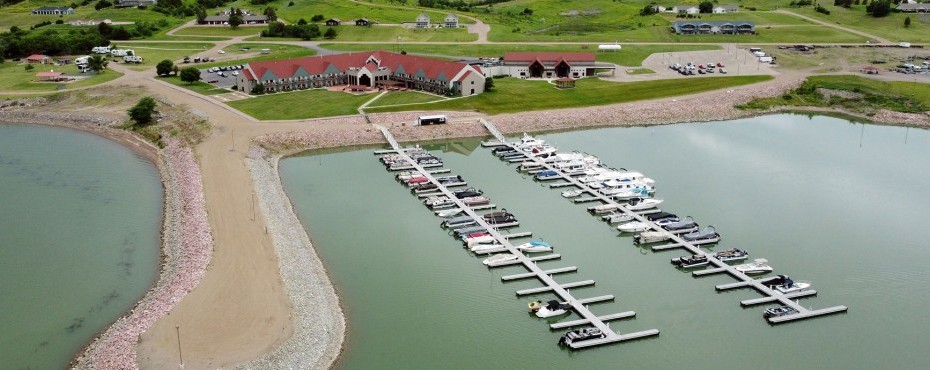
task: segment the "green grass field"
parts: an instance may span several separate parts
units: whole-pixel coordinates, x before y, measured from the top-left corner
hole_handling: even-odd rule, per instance
[[[74,64],[61,66],[34,64],[34,69],[31,71],[25,71],[25,65],[18,62],[8,61],[0,64],[0,90],[7,91],[37,92],[54,91],[61,89],[69,89],[94,85],[109,81],[122,76],[121,73],[112,70],[108,70],[97,75],[80,73]],[[37,82],[35,76],[38,72],[51,71],[63,72],[67,75],[71,76],[90,77],[81,79],[76,81],[59,83],[55,82]]]
[[[179,86],[203,95],[215,95],[230,92],[230,90],[217,88],[211,84],[200,81],[191,84],[181,81],[179,77],[175,76],[169,76],[167,77],[158,77],[159,80],[167,82],[177,86]]]
[[[294,6],[288,6],[289,1],[281,0],[270,3],[278,9],[277,15],[295,24],[301,17],[310,22],[312,15],[321,14],[326,18],[337,18],[343,21],[352,21],[359,18],[368,18],[374,22],[396,24],[415,21],[417,16],[424,11],[429,13],[434,23],[439,21],[448,11],[433,9],[400,9],[376,6],[362,3],[357,3],[341,0],[330,0],[296,1]],[[374,3],[384,5],[400,5],[376,0]],[[407,0],[407,7],[417,4],[415,0]],[[464,19],[460,19],[460,23],[466,23],[471,21]]]
[[[134,50],[136,54],[143,57],[144,63],[138,64],[128,64],[132,70],[144,70],[152,68],[162,60],[167,59],[177,63],[185,56],[193,56],[205,50],[212,48],[215,45],[211,43],[169,43],[147,42],[121,42],[115,41],[112,43],[121,48],[126,48]],[[117,58],[114,60],[121,60]]]
[[[394,52],[404,51],[417,54],[436,55],[455,57],[501,57],[507,52],[533,51],[546,52],[595,52],[597,61],[613,63],[628,66],[639,66],[645,58],[654,53],[705,50],[718,50],[722,47],[715,45],[623,45],[622,50],[615,52],[607,52],[597,51],[596,46],[590,45],[504,45],[482,44],[448,45],[414,44],[400,44],[320,44],[321,47],[333,50],[348,51],[365,51],[383,49]]]
[[[167,20],[170,24],[169,29],[182,24],[184,20],[146,9],[128,8],[106,8],[99,11],[94,9],[94,2],[88,5],[75,8],[75,14],[62,16],[44,15],[32,15],[31,10],[44,6],[69,6],[75,1],[67,0],[27,0],[20,3],[0,8],[0,27],[7,28],[14,25],[23,28],[28,28],[33,25],[45,21],[55,22],[59,18],[66,23],[73,20],[98,20],[109,19],[115,22],[131,22]]]
[[[916,82],[881,81],[853,75],[810,76],[802,87],[786,93],[778,97],[757,99],[739,107],[746,109],[765,109],[775,106],[814,106],[818,107],[839,106],[853,111],[864,112],[869,112],[876,109],[886,109],[902,112],[924,112],[930,110],[930,85]],[[846,91],[863,95],[861,98],[834,98],[829,100],[814,90],[818,88]]]
[[[248,62],[257,61],[271,60],[295,58],[315,55],[317,51],[302,46],[283,44],[243,43],[232,44],[225,48],[226,55],[229,59],[209,63],[189,64],[201,68],[217,66],[227,66],[233,64],[243,64]],[[259,54],[261,50],[266,48],[270,50],[270,54]]]
[[[362,27],[351,25],[353,26],[337,26],[333,27],[321,26],[321,32],[325,32],[327,28],[334,28],[337,32],[337,37],[333,40],[338,41],[387,41],[385,42],[426,41],[468,42],[477,40],[477,35],[468,33],[466,29],[462,28],[456,29],[445,29],[441,28],[421,29],[409,28],[398,26],[380,26]]]
[[[369,107],[386,106],[393,105],[406,104],[423,103],[444,100],[446,99],[443,97],[416,91],[398,91],[396,92],[390,92],[382,96],[370,104]]]
[[[815,12],[810,6],[798,9],[792,8],[791,11],[828,22],[833,23],[885,38],[893,42],[930,42],[930,17],[926,14],[914,14],[893,12],[884,18],[875,18],[865,14],[865,5],[854,5],[849,9],[831,5],[826,7],[831,11],[830,16]],[[911,27],[904,28],[904,18],[911,16]]]
[[[579,79],[575,89],[560,90],[545,81],[531,81],[512,78],[495,79],[495,90],[471,97],[431,103],[405,106],[366,109],[370,112],[382,112],[416,110],[456,110],[467,111],[474,110],[489,114],[602,105],[675,96],[725,88],[770,80],[772,76],[737,76],[735,77],[719,77],[696,79],[678,79],[623,83],[609,82],[596,79]]]
[[[370,94],[357,95],[341,92],[333,92],[321,89],[299,91],[273,94],[242,100],[227,102],[230,106],[260,120],[287,120],[313,118],[358,114],[357,108],[375,96]]]
[[[187,36],[208,36],[231,37],[257,35],[262,31],[268,28],[266,26],[241,26],[235,29],[228,26],[192,26],[179,29],[172,35]]]

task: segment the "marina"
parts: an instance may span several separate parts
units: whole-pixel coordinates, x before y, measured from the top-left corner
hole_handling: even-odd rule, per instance
[[[759,300],[742,301],[744,306],[765,303],[778,303],[793,310],[790,314],[771,317],[765,314],[765,318],[770,324],[775,324],[832,314],[846,312],[848,308],[842,305],[821,309],[807,309],[795,299],[817,294],[784,294],[763,284],[741,271],[699,248],[700,246],[719,242],[720,236],[715,231],[707,237],[700,235],[701,231],[685,234],[671,232],[660,226],[648,216],[632,211],[628,205],[617,202],[613,197],[602,194],[570,175],[562,173],[550,163],[534,155],[538,146],[522,146],[508,142],[505,136],[489,121],[482,119],[480,121],[497,141],[484,142],[482,146],[498,148],[506,147],[517,153],[508,155],[509,162],[531,161],[536,163],[533,168],[543,169],[551,173],[550,178],[561,178],[564,182],[549,187],[573,186],[584,193],[591,194],[603,204],[597,206],[589,207],[587,211],[597,214],[620,211],[643,225],[643,229],[636,232],[648,231],[666,234],[671,243],[652,247],[653,252],[677,249],[684,249],[696,256],[702,257],[703,265],[712,264],[714,268],[695,272],[695,277],[719,273],[726,273],[741,281],[734,284],[717,286],[717,290],[741,288],[753,288],[765,297]],[[523,142],[532,142],[537,145],[538,140],[524,135]],[[622,224],[619,229],[624,230]],[[688,236],[698,234],[692,238]]]
[[[386,127],[377,126],[395,151],[394,155],[401,156],[407,165],[395,163],[387,164],[389,171],[399,166],[403,168],[409,167],[419,172],[436,186],[440,193],[452,201],[493,238],[495,243],[500,245],[510,253],[508,259],[494,259],[495,255],[483,262],[490,267],[521,265],[545,286],[515,291],[518,296],[550,292],[555,294],[584,319],[567,323],[563,326],[591,325],[599,333],[597,338],[587,338],[583,341],[563,340],[570,337],[570,333],[563,337],[562,343],[573,349],[585,348],[658,335],[660,331],[653,329],[626,334],[616,333],[607,325],[606,321],[634,316],[633,311],[604,316],[597,316],[580,300],[569,293],[568,289],[578,287],[593,285],[594,281],[590,280],[568,283],[559,283],[535,263],[562,257],[558,254],[551,254],[535,257],[526,256],[512,244],[508,238],[501,234],[481,216],[462,202],[461,198],[442,184],[409,154],[417,152],[403,149]],[[442,166],[441,161],[437,166]],[[578,269],[573,267],[572,271]]]

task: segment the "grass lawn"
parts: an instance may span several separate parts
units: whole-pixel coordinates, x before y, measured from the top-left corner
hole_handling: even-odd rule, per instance
[[[242,100],[227,102],[232,107],[261,120],[289,120],[358,114],[357,108],[375,96],[370,94],[357,95],[341,92],[333,92],[321,89],[299,91],[273,94]]]
[[[225,48],[226,56],[233,58],[226,60],[208,63],[189,64],[201,68],[217,66],[227,66],[233,64],[243,64],[248,62],[257,61],[282,59],[295,58],[315,55],[317,51],[302,46],[283,44],[242,43],[232,44]],[[260,54],[261,49],[270,49],[270,54]]]
[[[718,50],[721,46],[713,45],[623,45],[622,51],[614,52],[605,52],[597,51],[596,46],[588,45],[497,45],[487,44],[445,45],[411,44],[320,44],[321,47],[333,50],[348,51],[365,51],[383,49],[394,52],[401,50],[411,53],[460,57],[502,57],[507,51],[574,52],[595,52],[597,61],[608,62],[628,66],[639,66],[645,58],[654,53],[661,52],[691,51],[704,50]]]
[[[112,80],[123,75],[111,69],[96,75],[92,74],[80,73],[75,65],[58,66],[50,65],[33,64],[34,68],[32,71],[25,71],[25,65],[17,62],[8,61],[0,64],[0,90],[9,91],[37,92],[50,91],[55,91],[60,89],[70,89],[74,88],[94,85]],[[49,71],[64,72],[67,76],[86,77],[76,81],[59,83],[53,82],[37,82],[35,76],[37,72]]]
[[[495,41],[598,42],[606,40],[621,42],[675,42],[708,43],[734,42],[739,43],[754,43],[784,42],[788,43],[865,42],[865,37],[821,25],[787,25],[769,28],[758,26],[756,35],[674,35],[667,25],[624,28],[616,25],[575,25],[570,27],[555,25],[544,31],[529,33],[513,33],[507,30],[505,26],[494,24],[488,38]]]
[[[88,5],[75,8],[75,14],[62,16],[46,15],[32,15],[31,10],[44,6],[69,6],[75,1],[69,0],[27,0],[22,2],[0,8],[0,27],[7,28],[13,25],[26,29],[33,25],[45,21],[54,22],[59,19],[63,20],[65,24],[73,20],[96,20],[109,19],[115,22],[134,22],[147,21],[152,22],[164,19],[168,21],[169,25],[165,30],[177,27],[186,20],[159,13],[149,9],[125,8],[105,8],[98,11],[93,8],[96,1]]]
[[[169,43],[147,42],[125,42],[113,41],[111,45],[115,44],[120,48],[126,48],[134,50],[136,54],[143,57],[144,63],[136,64],[128,64],[132,70],[146,70],[152,68],[165,58],[177,63],[185,56],[193,56],[205,50],[212,48],[215,44],[209,43]],[[117,58],[110,63],[121,59]]]
[[[930,110],[930,85],[916,82],[882,81],[851,75],[810,76],[801,87],[777,97],[757,99],[738,107],[744,109],[765,109],[775,106],[814,106],[819,107],[838,106],[849,110],[868,114],[877,109],[886,109],[902,112],[924,112]],[[835,96],[829,99],[817,92],[816,88],[847,91],[861,96],[847,97]]]
[[[390,92],[384,95],[377,100],[371,103],[369,107],[394,105],[403,104],[423,103],[441,100],[446,98],[434,95],[416,91],[398,91],[396,92]]]
[[[408,28],[400,26],[380,26],[362,27],[351,25],[353,26],[337,26],[333,27],[321,26],[321,32],[326,32],[326,29],[333,28],[337,31],[337,37],[333,40],[340,41],[386,41],[390,42],[421,41],[431,41],[468,42],[477,40],[477,34],[469,34],[465,28],[452,29],[438,28],[424,29]]]
[[[320,14],[327,18],[337,18],[343,21],[351,21],[361,18],[368,18],[374,22],[396,24],[407,22],[415,22],[417,16],[424,11],[429,13],[434,23],[439,22],[448,11],[433,9],[402,9],[374,6],[341,0],[295,1],[293,6],[289,6],[289,1],[281,0],[268,4],[276,7],[278,16],[294,23],[302,18],[308,21],[315,15]],[[407,6],[415,5],[417,1],[407,0]],[[469,21],[461,18],[460,22]],[[388,5],[399,5],[396,3]]]
[[[231,37],[256,35],[267,28],[267,24],[260,26],[241,26],[235,29],[228,26],[194,26],[182,28],[174,32],[174,35],[189,36],[216,36]]]
[[[837,24],[888,39],[893,42],[930,42],[930,18],[925,14],[902,13],[892,12],[887,17],[877,18],[867,15],[865,11],[866,5],[854,5],[849,9],[831,5],[826,7],[831,11],[831,15],[818,14],[812,7],[796,8],[790,9],[791,11],[828,22]],[[910,27],[904,28],[904,19],[908,16],[912,17]]]
[[[394,107],[365,109],[371,112],[381,112],[415,110],[474,110],[490,114],[601,105],[682,95],[771,80],[772,76],[736,76],[693,79],[675,79],[625,83],[617,83],[590,78],[578,80],[575,89],[560,90],[545,81],[531,81],[513,78],[495,79],[495,90],[475,96],[433,103]]]
[[[211,84],[200,81],[191,84],[181,81],[179,77],[175,76],[171,76],[167,77],[158,77],[158,79],[187,89],[203,95],[215,95],[230,92],[230,90],[226,89],[217,88]]]

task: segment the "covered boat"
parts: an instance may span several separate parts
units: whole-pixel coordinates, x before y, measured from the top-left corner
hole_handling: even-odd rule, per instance
[[[641,232],[649,229],[649,225],[643,222],[639,221],[630,221],[632,222],[625,223],[618,226],[617,229],[622,232]]]
[[[448,228],[456,228],[474,225],[478,222],[475,219],[468,215],[460,216],[448,219],[442,222],[442,226]]]
[[[475,196],[471,197],[461,198],[461,201],[466,205],[471,207],[475,206],[486,205],[490,204],[489,198],[482,196]]]
[[[488,233],[477,233],[464,236],[463,239],[466,247],[473,247],[480,244],[492,244],[496,242],[496,239]]]
[[[735,266],[735,269],[746,274],[758,274],[767,273],[773,271],[772,267],[768,265],[768,261],[766,259],[760,258],[756,259],[752,262]]]
[[[660,212],[651,213],[646,215],[643,215],[643,217],[650,221],[656,222],[663,219],[671,218],[678,219],[677,215],[672,213],[660,211]]]
[[[733,249],[724,250],[714,253],[714,257],[722,261],[726,262],[730,261],[743,260],[747,258],[749,254],[745,251],[737,248],[731,248]]]
[[[423,202],[426,206],[432,209],[439,209],[451,207],[456,203],[446,196],[431,196],[426,198]]]
[[[666,231],[645,231],[633,237],[634,244],[639,244],[654,243],[664,241],[670,239],[670,234]]]
[[[541,240],[534,240],[527,243],[515,246],[516,249],[529,253],[552,252],[553,248],[550,244]]]
[[[612,213],[602,216],[603,220],[609,223],[613,223],[628,222],[633,220],[633,216],[625,213],[619,212],[612,212]]]
[[[561,192],[561,196],[567,198],[573,198],[581,195],[585,191],[578,189],[570,189],[572,190],[568,190]]]
[[[544,170],[534,175],[534,179],[543,181],[548,180],[557,179],[555,178],[560,178],[561,176],[557,171],[551,170]]]
[[[693,255],[691,256],[685,256],[672,259],[671,262],[674,265],[684,268],[690,268],[707,265],[709,263],[708,259],[706,255]]]
[[[462,209],[456,208],[455,209],[451,209],[439,211],[436,213],[438,217],[447,218],[452,217],[457,215],[463,211]]]
[[[594,214],[602,214],[612,212],[617,210],[618,206],[614,204],[602,204],[604,205],[600,205],[590,208],[590,212]]]
[[[584,328],[571,331],[562,336],[559,341],[560,345],[570,345],[574,343],[604,338],[607,336],[600,329],[596,328]]]
[[[489,213],[482,216],[486,223],[491,224],[491,225],[518,222],[514,215],[505,210],[498,212]]]
[[[439,186],[433,183],[422,183],[415,186],[413,186],[411,190],[415,193],[423,193],[427,192],[436,191],[439,189]]]
[[[691,216],[686,216],[686,219],[681,220],[661,226],[666,230],[674,232],[676,231],[694,229],[700,226],[695,222]]]
[[[562,315],[568,313],[571,308],[571,304],[564,304],[556,300],[551,300],[543,304],[543,301],[537,301],[530,303],[530,310],[535,313],[536,316],[540,318],[547,318]]]
[[[478,252],[482,251],[498,249],[503,248],[503,245],[499,244],[477,244],[472,246],[471,247],[470,245],[469,250],[473,252]]]
[[[797,314],[798,312],[797,310],[789,306],[782,306],[780,307],[767,308],[764,312],[762,316],[766,319]]]
[[[716,232],[714,226],[708,226],[703,229],[686,234],[682,235],[682,239],[689,242],[707,242],[716,241],[720,239],[720,234]]]
[[[483,264],[489,266],[495,266],[502,265],[507,263],[518,259],[518,255],[507,253],[503,253],[501,254],[496,254],[491,256],[487,258],[482,261]]]
[[[771,277],[758,280],[761,284],[767,287],[772,288],[779,285],[783,285],[789,282],[794,282],[786,275],[778,275]]]
[[[461,199],[480,196],[484,193],[478,189],[472,188],[467,188],[465,189],[461,189],[453,191],[453,194],[456,198]]]

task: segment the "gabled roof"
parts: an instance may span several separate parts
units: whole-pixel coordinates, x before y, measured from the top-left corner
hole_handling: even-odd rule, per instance
[[[29,56],[25,59],[30,60],[39,60],[43,59],[48,58],[48,56],[40,54],[34,54]]]
[[[897,6],[896,10],[930,10],[930,3],[902,3]]]
[[[504,56],[504,61],[523,62],[529,62],[538,61],[543,64],[552,64],[557,63],[563,60],[568,63],[577,62],[589,62],[593,63],[595,60],[595,54],[592,52],[507,52]]]
[[[58,77],[63,75],[63,73],[61,72],[56,72],[52,71],[50,72],[39,72],[35,75],[38,77]]]
[[[421,13],[417,18],[417,22],[419,22],[424,21],[429,22],[430,20],[429,16],[425,13]]]
[[[268,71],[278,78],[285,78],[292,77],[300,68],[312,75],[337,72],[344,73],[351,68],[360,68],[365,67],[372,71],[376,70],[380,67],[385,67],[394,73],[401,71],[407,75],[414,71],[422,71],[423,76],[429,79],[436,79],[442,76],[455,76],[464,69],[472,69],[466,64],[446,61],[423,57],[393,53],[385,51],[368,52],[351,53],[278,60],[252,62],[248,63],[248,69],[253,73],[245,74],[246,78],[254,80],[256,76],[269,76]]]

